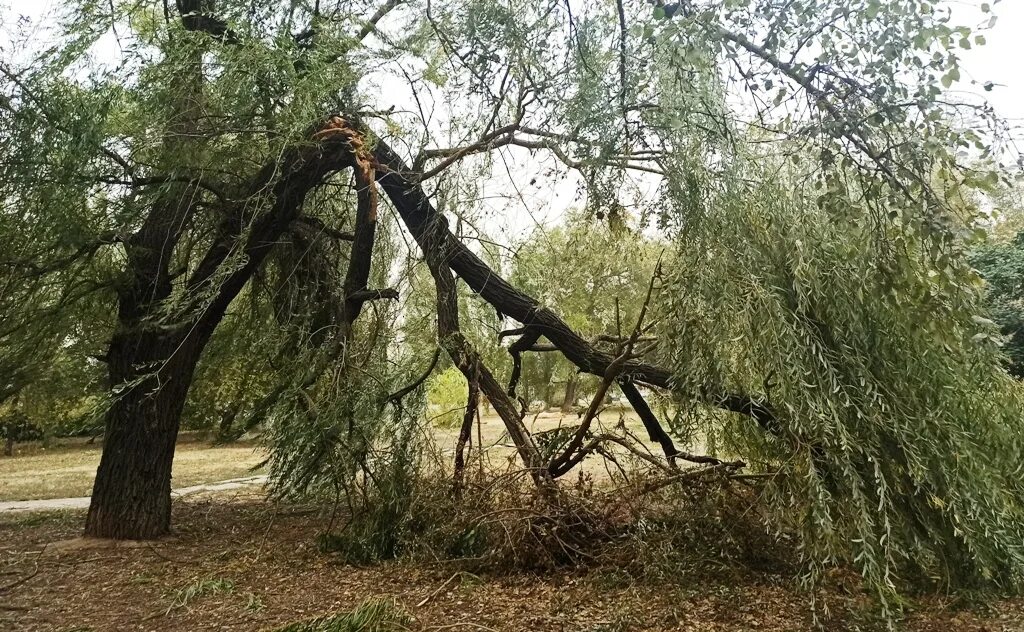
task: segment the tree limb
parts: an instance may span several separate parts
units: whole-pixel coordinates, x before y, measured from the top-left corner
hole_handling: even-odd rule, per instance
[[[486,301],[503,313],[539,331],[582,371],[601,376],[614,359],[610,354],[597,350],[572,329],[552,311],[542,306],[533,298],[519,291],[496,273],[451,233],[446,220],[435,208],[417,181],[408,177],[409,166],[382,138],[373,141],[373,152],[378,164],[378,181],[416,241],[425,252],[435,243],[443,243],[448,254],[445,263]],[[768,430],[775,432],[780,430],[774,414],[767,404],[747,396],[710,389],[704,393],[694,394],[710,405],[751,417]],[[664,388],[672,388],[672,376],[669,370],[632,360],[627,360],[621,375],[634,381]]]
[[[416,389],[426,381],[435,368],[439,360],[442,348],[438,347],[435,351],[427,368],[415,381],[399,390],[389,395],[384,399],[383,404],[392,403],[399,405],[404,397]]]

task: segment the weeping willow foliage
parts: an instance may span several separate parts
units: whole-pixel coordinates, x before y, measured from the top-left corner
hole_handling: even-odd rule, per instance
[[[919,230],[892,219],[900,215],[864,213],[856,189],[837,197],[831,187],[793,176],[789,168],[768,156],[757,156],[732,167],[729,176],[710,184],[697,166],[675,186],[676,205],[666,213],[678,247],[663,296],[666,318],[664,333],[680,394],[705,393],[710,384],[766,396],[778,420],[768,432],[747,418],[722,418],[696,405],[687,417],[723,452],[737,454],[771,476],[766,495],[778,525],[798,531],[809,581],[814,582],[829,565],[854,562],[887,606],[907,578],[924,576],[954,588],[1018,585],[1024,566],[1024,487],[1020,457],[1024,446],[1023,400],[1019,388],[1000,366],[997,330],[980,315],[981,283],[974,274],[942,263]]]
[[[266,405],[264,438],[270,448],[270,479],[276,495],[290,497],[309,495],[349,499],[354,494],[364,495],[381,482],[384,471],[393,468],[411,477],[417,461],[418,423],[426,407],[422,389],[409,394],[396,406],[387,397],[412,381],[411,373],[418,369],[395,355],[399,333],[398,306],[392,301],[368,301],[355,324],[345,324],[342,290],[348,262],[347,253],[321,231],[302,230],[276,251],[275,257],[258,284],[272,308],[274,326],[270,328],[275,346],[279,380]],[[394,221],[384,220],[378,229],[371,286],[388,287],[397,246]],[[340,215],[346,216],[354,210],[341,208]]]

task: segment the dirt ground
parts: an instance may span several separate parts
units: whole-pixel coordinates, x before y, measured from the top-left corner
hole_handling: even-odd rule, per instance
[[[0,629],[21,632],[212,630],[245,631],[273,630],[285,624],[324,614],[350,610],[371,596],[393,598],[414,617],[416,630],[616,632],[621,631],[795,631],[812,629],[806,597],[795,588],[793,578],[759,574],[730,583],[682,578],[670,585],[610,583],[599,571],[563,571],[539,575],[475,576],[455,573],[449,565],[397,562],[360,567],[341,564],[336,556],[318,551],[314,538],[327,519],[306,507],[272,505],[250,490],[236,495],[196,496],[175,501],[175,536],[158,542],[116,547],[67,540],[79,534],[82,512],[64,512],[0,517]],[[1024,630],[1024,601],[1009,601],[969,608],[935,596],[916,605],[900,628],[915,632],[987,632]],[[824,630],[879,630],[865,613],[864,599],[856,590],[835,588],[827,597],[834,611]]]

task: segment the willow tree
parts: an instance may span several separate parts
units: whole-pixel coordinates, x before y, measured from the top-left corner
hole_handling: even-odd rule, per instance
[[[314,403],[319,376],[346,362],[364,301],[395,295],[369,286],[379,211],[398,217],[425,261],[434,280],[439,345],[498,411],[538,484],[546,487],[599,445],[573,440],[555,460],[545,461],[523,423],[514,387],[497,378],[460,328],[458,281],[519,326],[510,350],[527,353],[543,337],[578,369],[620,384],[670,463],[683,459],[723,466],[717,458],[680,453],[635,384],[670,390],[746,459],[777,474],[776,507],[794,507],[811,569],[849,555],[884,596],[904,562],[959,582],[1015,582],[1021,571],[1021,490],[1009,459],[1020,453],[1014,413],[1018,408],[977,310],[977,280],[962,256],[975,220],[964,202],[1000,180],[999,124],[983,103],[960,103],[947,91],[960,77],[957,49],[982,44],[984,36],[953,25],[940,3],[930,0],[631,2],[411,2],[215,1],[80,3],[68,8],[61,45],[5,73],[10,80],[3,107],[5,214],[31,220],[13,229],[35,246],[9,273],[12,288],[46,282],[48,290],[13,312],[29,329],[37,302],[69,297],[79,275],[95,274],[91,254],[115,251],[116,322],[107,354],[112,389],[105,448],[87,525],[89,535],[148,538],[168,530],[170,464],[183,401],[204,349],[231,303],[285,242],[302,243],[320,261],[319,239],[341,239],[348,259],[331,300],[295,303],[315,321],[325,303],[329,339],[308,335],[305,347],[338,351],[317,356],[298,380]],[[561,191],[576,186],[595,217],[635,216],[664,231],[678,249],[647,294],[665,340],[638,353],[636,334],[606,343],[585,339],[548,306],[509,284],[451,229],[449,217],[479,209],[499,190],[519,208],[548,196],[566,176]],[[120,40],[113,63],[97,54],[96,43],[113,28]],[[316,407],[292,406],[298,418]]]

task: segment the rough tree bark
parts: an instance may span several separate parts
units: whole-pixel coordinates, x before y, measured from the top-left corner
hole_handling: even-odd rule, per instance
[[[174,290],[170,267],[177,244],[191,221],[201,194],[194,185],[171,185],[159,194],[140,229],[124,241],[127,280],[118,288],[118,323],[105,356],[114,399],[106,417],[105,441],[85,528],[86,536],[121,538],[129,537],[152,538],[168,531],[170,518],[170,477],[179,420],[201,347],[198,340],[189,340],[171,323],[162,320],[162,308]],[[202,113],[201,49],[187,52],[184,63],[189,72],[173,73],[171,112],[164,149],[166,155],[183,154],[187,157],[195,148],[199,119]]]
[[[567,380],[562,404],[560,409],[562,413],[568,413],[572,411],[575,405],[577,387],[579,379],[577,373],[571,373]]]
[[[119,326],[111,342],[107,357],[115,398],[106,416],[107,434],[85,527],[86,536],[120,539],[151,539],[168,533],[170,526],[170,484],[175,442],[180,424],[180,416],[199,358],[232,300],[236,297],[289,226],[298,217],[307,193],[330,175],[353,164],[352,135],[331,120],[315,136],[320,145],[294,147],[284,152],[280,162],[266,164],[253,179],[246,200],[267,210],[248,219],[245,203],[227,214],[215,240],[186,283],[186,296],[194,298],[195,304],[181,306],[169,323],[157,317],[167,308],[172,282],[166,263],[177,244],[181,223],[167,222],[167,210],[158,200],[141,230],[129,240],[128,272],[134,279],[119,296]],[[224,264],[237,254],[244,263],[223,274]],[[159,244],[160,254],[154,263],[154,244]],[[326,130],[336,130],[328,136],[319,136]],[[177,209],[177,218],[187,211]]]
[[[524,423],[520,412],[514,402],[484,364],[478,353],[461,332],[459,321],[457,283],[447,264],[451,255],[450,242],[446,238],[448,231],[445,218],[438,216],[438,222],[426,228],[421,235],[425,259],[435,282],[436,294],[437,330],[439,342],[468,381],[477,385],[480,391],[489,398],[494,409],[502,420],[525,466],[540,485],[547,478],[540,453]]]

